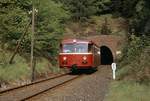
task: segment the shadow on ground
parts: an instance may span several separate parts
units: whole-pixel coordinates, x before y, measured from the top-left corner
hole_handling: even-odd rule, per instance
[[[97,70],[98,69],[78,69],[76,70],[72,70],[70,74],[71,75],[76,75],[89,74],[87,75],[95,73]]]

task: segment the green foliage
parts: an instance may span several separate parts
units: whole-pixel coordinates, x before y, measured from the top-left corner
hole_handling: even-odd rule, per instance
[[[131,35],[131,39],[130,43],[127,48],[128,50],[126,55],[128,60],[129,59],[131,59],[127,61],[135,60],[139,55],[140,55],[142,47],[145,47],[141,45],[143,44],[142,43],[140,37],[136,37],[135,35]]]
[[[36,70],[36,75],[41,75],[49,72],[53,72],[51,70],[52,66],[50,62],[46,59],[41,57],[40,56],[37,60],[36,58],[36,65],[35,72]]]
[[[7,64],[8,59],[5,58],[4,50],[8,50],[8,49],[12,51],[16,45],[17,41],[25,30],[25,26],[27,26],[31,19],[31,15],[29,13],[32,9],[33,3],[38,11],[35,15],[35,41],[34,52],[36,57],[43,56],[48,58],[52,63],[52,64],[56,64],[56,58],[54,58],[58,52],[59,48],[59,42],[62,38],[64,31],[64,26],[67,21],[85,21],[92,16],[105,14],[109,13],[113,13],[114,15],[121,16],[125,17],[129,22],[129,27],[128,44],[124,50],[124,54],[122,62],[120,63],[120,67],[125,66],[124,68],[120,69],[119,74],[121,78],[121,76],[124,78],[126,74],[131,75],[137,81],[142,82],[149,81],[149,67],[149,52],[150,24],[150,1],[146,0],[0,0],[0,42],[1,44],[0,51],[2,54],[0,58],[0,63]],[[28,60],[30,53],[31,31],[31,25],[29,28],[24,39],[21,43],[21,47],[19,48],[19,52],[21,56],[26,56]],[[77,33],[79,26],[77,26],[74,32]],[[105,27],[100,29],[108,30],[107,26],[102,26]],[[91,24],[90,27],[93,28],[94,24]],[[88,32],[90,28],[87,28],[86,32]],[[9,68],[11,65],[5,65]],[[39,69],[38,72],[43,70]],[[99,21],[94,23],[100,23]],[[102,24],[98,24],[99,26]],[[103,32],[106,33],[106,31]]]
[[[112,3],[114,12],[113,12],[115,15],[125,17],[129,22],[129,30],[128,41],[126,46],[124,49],[123,55],[124,55],[119,67],[122,67],[118,72],[119,79],[125,78],[130,79],[137,81],[141,83],[146,83],[150,82],[150,73],[149,54],[148,49],[149,51],[149,47],[150,39],[149,41],[150,35],[150,19],[149,21],[150,15],[150,1],[146,0],[117,0]]]
[[[115,13],[115,15],[120,16],[126,17],[130,17],[134,15],[135,13],[135,7],[137,3],[139,0],[131,0],[133,1],[129,0],[113,0],[115,1],[111,1],[113,2],[112,5],[113,13]]]
[[[31,78],[31,70],[33,69],[31,69],[29,64],[26,59],[25,59],[22,57],[18,55],[17,55],[14,63],[12,64],[8,64],[6,60],[8,60],[11,54],[11,52],[5,51],[5,53],[3,52],[0,53],[0,83],[3,82],[8,83],[13,82],[19,80],[26,80]],[[50,62],[46,59],[42,57],[38,57],[36,60],[36,66],[35,70],[36,72],[36,76],[38,76],[38,77],[42,75],[43,76],[47,75],[45,74],[50,72],[54,73],[52,72],[57,72],[59,70],[58,67],[56,67],[52,66]]]
[[[0,57],[3,55],[3,59],[5,60],[0,60],[1,64],[0,65],[0,81],[5,82],[9,82],[17,80],[23,80],[30,77],[30,71],[31,71],[29,67],[28,69],[29,65],[28,67],[26,60],[18,55],[16,57],[16,63],[15,63],[11,65],[4,61],[7,60],[8,60],[10,56],[10,52],[6,52],[5,50],[5,53],[1,54],[0,53]],[[4,55],[2,54],[6,54]]]
[[[65,6],[65,8],[67,8],[72,14],[72,18],[75,20],[79,21],[80,20],[84,20],[88,18],[92,15],[95,14],[96,10],[96,8],[94,4],[95,0],[55,0],[58,1],[62,2]]]
[[[112,1],[110,0],[55,0],[53,1],[62,2],[64,4],[65,8],[69,10],[72,14],[72,16],[73,20],[77,21],[82,20],[80,21],[85,20],[90,17],[94,15],[100,15],[108,13],[113,10],[111,10]]]
[[[34,50],[34,54],[37,58],[44,57],[48,58],[49,60],[41,59],[41,61],[38,61],[36,70],[38,75],[44,73],[42,72],[47,72],[51,69],[50,68],[47,64],[48,64],[50,60],[55,66],[56,65],[56,61],[55,57],[58,52],[59,45],[59,41],[61,40],[64,30],[64,25],[66,21],[70,16],[68,11],[64,10],[61,3],[57,3],[51,0],[41,0],[43,1],[37,0],[39,1],[33,0],[0,0],[0,31],[0,80],[3,81],[7,82],[12,80],[28,78],[31,74],[31,72],[30,74],[31,69],[29,65],[30,54],[31,32],[31,26],[30,21],[32,16],[28,13],[32,11],[32,7],[33,3],[35,7],[38,11],[35,15],[35,39]],[[21,43],[21,45],[18,52],[19,52],[14,61],[12,65],[8,64],[9,59],[13,52],[8,53],[4,51],[13,51],[18,41],[26,29],[28,31],[27,32],[24,38]],[[30,24],[29,28],[25,29],[28,24]],[[24,61],[24,56],[25,58],[26,61]],[[54,69],[52,70],[56,70],[58,69]]]
[[[95,0],[96,14],[96,15],[100,15],[108,13],[112,11],[111,9],[112,1],[110,0]]]
[[[36,1],[30,0],[1,0],[0,3],[0,8],[1,6],[0,13],[0,23],[1,21],[0,28],[0,41],[2,42],[1,47],[4,48],[4,46],[12,50],[15,46],[18,40],[26,29],[26,26],[30,23],[31,17],[31,15],[29,15],[29,11],[31,11],[32,7],[32,3],[34,3],[35,7],[38,11],[35,16],[35,41],[36,41],[35,48],[35,53],[38,55],[42,54],[46,52],[50,52],[52,56],[55,56],[58,50],[58,45],[59,41],[61,38],[64,30],[64,26],[65,22],[69,17],[69,12],[65,11],[62,6],[62,4],[58,3],[57,4],[51,0]],[[20,54],[26,55],[30,52],[31,28],[29,28],[23,41],[22,41],[20,50]]]
[[[20,37],[24,29],[24,27],[27,23],[29,19],[26,12],[17,6],[15,5],[17,1],[15,0],[8,0],[4,1],[1,1],[0,4],[1,9],[0,10],[0,23],[1,21],[0,26],[0,41],[3,43],[9,43],[9,45],[15,44],[17,39]]]
[[[150,63],[149,64],[150,58],[150,56],[149,58],[150,54],[149,51],[150,47],[148,43],[150,43],[148,42],[150,41],[145,38],[136,37],[135,35],[131,35],[131,38],[129,43],[127,47],[125,48],[124,52],[124,56],[122,62],[120,63],[120,67],[123,67],[118,71],[118,75],[119,79],[126,78],[142,83],[149,83],[150,81],[150,67],[149,69]]]
[[[41,51],[46,51],[51,53],[51,55],[56,55],[56,54],[58,50],[58,45],[59,41],[61,38],[63,34],[64,30],[64,25],[65,21],[69,18],[69,12],[68,12],[63,9],[62,10],[62,5],[54,2],[50,0],[46,0],[39,2],[38,8],[37,19],[37,23],[36,30],[37,28],[36,37],[36,46],[35,44],[36,49],[40,50]]]
[[[129,19],[129,31],[131,34],[133,29],[136,36],[142,36],[143,34],[149,36],[150,29],[149,25],[150,27],[150,19],[149,21],[150,15],[150,8],[149,4],[150,6],[150,1],[146,0],[131,0],[133,1],[129,0],[115,0],[117,1],[113,1],[112,6],[113,12],[111,13],[114,13],[116,15],[122,16]]]
[[[132,23],[135,28],[135,31],[139,33],[136,34],[141,36],[140,33],[142,33],[142,36],[144,34],[148,36],[149,36],[150,28],[150,22],[149,17],[150,19],[150,12],[149,14],[150,10],[150,6],[148,5],[150,5],[150,1],[142,0],[141,1],[140,0],[136,6],[136,14],[135,14],[133,19],[131,23]]]

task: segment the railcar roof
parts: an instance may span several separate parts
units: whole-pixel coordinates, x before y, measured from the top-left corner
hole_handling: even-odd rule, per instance
[[[90,43],[94,43],[91,41],[87,40],[75,39],[64,39],[64,41],[63,39],[61,43],[63,44],[68,43],[88,43],[86,44]]]

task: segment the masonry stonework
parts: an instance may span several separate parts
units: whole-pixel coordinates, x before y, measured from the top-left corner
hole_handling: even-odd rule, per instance
[[[113,56],[114,61],[117,57],[116,51],[117,52],[118,51],[118,47],[121,47],[119,45],[121,44],[119,44],[121,40],[121,37],[113,35],[101,35],[99,36],[93,36],[92,38],[92,36],[89,38],[87,39],[91,40],[96,43],[99,47],[104,46],[108,47],[111,51],[113,55]]]

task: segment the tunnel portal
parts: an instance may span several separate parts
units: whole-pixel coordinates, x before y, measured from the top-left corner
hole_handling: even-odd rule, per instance
[[[111,64],[113,61],[113,56],[111,50],[106,46],[102,46],[100,47],[101,53],[101,64],[104,65],[111,65]]]

